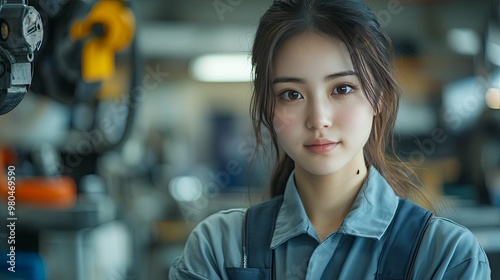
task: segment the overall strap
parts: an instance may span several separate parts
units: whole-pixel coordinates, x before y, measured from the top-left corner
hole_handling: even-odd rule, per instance
[[[277,216],[283,200],[283,196],[279,196],[272,199],[253,206],[248,209],[246,213],[245,220],[243,224],[243,237],[242,241],[243,245],[243,268],[260,268],[262,274],[265,274],[264,279],[272,279],[272,275],[271,271],[273,266],[273,253],[270,248]]]
[[[405,199],[399,198],[398,208],[391,224],[387,230],[387,237],[379,259],[376,276],[376,279],[382,280],[405,279],[411,279],[414,264],[419,247],[426,229],[432,217],[432,213],[425,209]]]
[[[354,235],[343,234],[341,237],[333,255],[329,261],[320,279],[323,280],[340,279],[340,273],[342,270],[342,268],[345,264],[347,258],[345,257],[351,248],[356,238]]]
[[[394,280],[411,279],[411,275],[413,271],[413,267],[420,244],[426,228],[432,216],[432,213],[420,207],[405,199],[399,199],[398,208],[393,219],[386,232],[386,237],[378,263],[375,279],[382,280]],[[350,250],[352,245],[357,237],[352,235],[344,234],[341,238],[338,245],[323,274],[321,280],[339,279],[341,272],[346,260],[346,257]],[[374,239],[373,242],[379,242]]]

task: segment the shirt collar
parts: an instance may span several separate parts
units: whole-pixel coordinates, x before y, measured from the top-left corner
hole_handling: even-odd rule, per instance
[[[398,203],[398,199],[391,187],[378,171],[375,167],[371,167],[369,171],[368,177],[357,196],[350,211],[339,228],[337,232],[362,237],[380,239],[390,223],[396,211]],[[283,202],[279,211],[271,244],[271,248],[274,249],[291,238],[304,233],[314,236],[314,229],[307,216],[296,187],[294,176],[295,172],[292,172],[287,182],[283,198]]]

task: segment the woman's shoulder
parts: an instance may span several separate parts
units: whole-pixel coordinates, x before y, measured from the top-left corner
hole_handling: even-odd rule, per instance
[[[423,239],[435,244],[441,244],[451,246],[447,249],[459,249],[463,252],[473,253],[477,257],[483,261],[487,261],[486,256],[478,240],[468,228],[450,219],[444,217],[434,216],[430,222]]]
[[[238,208],[220,211],[209,216],[197,224],[189,236],[184,247],[183,254],[176,259],[170,268],[169,279],[224,279],[223,275],[225,267],[238,266],[241,262],[241,250],[242,228],[244,216],[246,210]]]
[[[187,241],[187,245],[194,242],[197,246],[208,243],[213,250],[218,250],[223,249],[223,245],[230,243],[233,247],[235,242],[241,242],[243,223],[246,209],[240,208],[235,208],[233,209],[223,210],[210,215],[196,225],[189,237]]]
[[[464,275],[470,275],[474,279],[489,279],[490,271],[488,260],[485,252],[477,239],[469,229],[447,218],[434,216],[430,221],[422,240],[417,257],[415,266],[423,268],[417,274],[423,274],[420,279],[427,278],[426,276],[430,276],[439,278],[454,279],[454,275],[461,277],[455,279],[463,279]],[[478,275],[482,275],[486,278],[477,278]]]
[[[192,234],[200,233],[201,234],[210,234],[223,232],[221,233],[225,234],[233,234],[237,232],[241,233],[243,221],[245,215],[246,209],[242,208],[235,208],[233,209],[223,210],[210,215],[199,223],[193,230]]]

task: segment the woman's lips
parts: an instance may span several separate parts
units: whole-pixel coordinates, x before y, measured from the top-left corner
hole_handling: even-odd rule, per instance
[[[308,150],[314,153],[319,154],[323,154],[327,153],[331,151],[337,146],[339,142],[334,142],[316,141],[317,143],[310,144],[304,145]]]

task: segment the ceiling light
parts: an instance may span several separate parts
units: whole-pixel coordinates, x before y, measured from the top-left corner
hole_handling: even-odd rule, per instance
[[[449,30],[447,34],[447,41],[450,47],[456,52],[460,54],[467,55],[475,55],[479,53],[480,49],[480,38],[477,32],[471,29],[467,29],[463,28],[462,29],[456,28],[452,28],[454,29]]]
[[[182,202],[186,202],[195,201],[199,199],[202,195],[203,191],[202,189],[202,185],[200,181],[197,177],[191,176],[179,176],[171,179],[168,187],[170,195],[177,201]]]
[[[204,55],[196,58],[189,64],[189,70],[192,76],[197,80],[205,82],[247,82],[251,80],[251,74],[252,70],[250,58],[247,53],[238,53],[236,54],[216,54]]]

